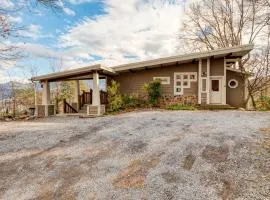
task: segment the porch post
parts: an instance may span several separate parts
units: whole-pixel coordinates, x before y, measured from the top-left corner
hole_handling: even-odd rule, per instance
[[[80,108],[80,101],[79,97],[80,93],[80,87],[79,80],[76,80],[75,83],[75,90],[74,99],[74,103],[77,103],[77,110],[81,109]]]
[[[93,86],[92,101],[92,105],[95,106],[100,106],[100,97],[99,82],[99,75],[96,71],[94,74],[93,72]]]
[[[42,82],[43,87],[42,94],[42,105],[46,106],[45,107],[45,116],[49,116],[49,112],[50,96],[50,83],[47,81],[43,81],[45,82]]]
[[[207,99],[207,101],[206,99],[208,105],[210,102],[210,59],[208,56],[207,61],[207,74],[206,85]]]
[[[226,64],[227,66],[226,58],[224,58],[224,75],[222,81],[223,79],[222,84],[222,89],[221,87],[222,93],[222,104],[225,104],[223,105],[227,104],[226,100],[227,94],[227,68]]]
[[[198,71],[198,104],[201,104],[201,97],[202,83],[202,76],[201,78],[202,70],[202,59],[199,60]]]
[[[32,83],[34,84],[34,99],[35,107],[34,116],[38,116],[38,105],[37,90],[37,83],[36,82]]]

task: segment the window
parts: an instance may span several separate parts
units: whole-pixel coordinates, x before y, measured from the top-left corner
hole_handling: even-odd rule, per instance
[[[195,80],[195,75],[193,73],[191,76],[190,74],[190,78],[191,82],[193,80]]]
[[[212,89],[212,91],[214,91],[218,92],[219,90],[219,80],[212,80],[211,83],[212,87],[211,85]]]
[[[207,84],[205,83],[208,81],[204,78],[202,78],[202,92],[206,92],[207,88]]]
[[[176,84],[176,86],[181,86],[181,81],[177,81]]]
[[[174,73],[174,95],[183,95],[184,92],[184,88],[190,88],[191,82],[196,82],[197,80],[197,72],[187,72],[185,73]]]
[[[188,81],[184,81],[183,84],[184,87],[188,87],[189,82]]]
[[[232,79],[228,82],[228,86],[231,88],[237,88],[238,86],[238,81],[234,79]]]

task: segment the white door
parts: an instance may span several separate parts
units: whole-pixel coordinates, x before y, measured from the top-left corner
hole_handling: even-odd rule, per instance
[[[210,103],[213,104],[222,104],[222,77],[211,77],[210,80]]]

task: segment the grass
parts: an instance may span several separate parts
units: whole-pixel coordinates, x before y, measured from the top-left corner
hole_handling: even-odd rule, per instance
[[[168,105],[167,108],[169,110],[196,110],[196,107],[193,105],[188,105],[174,104],[170,104],[172,105]]]

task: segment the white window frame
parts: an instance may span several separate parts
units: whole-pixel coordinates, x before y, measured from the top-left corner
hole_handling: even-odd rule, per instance
[[[228,82],[228,87],[232,89],[234,89],[238,87],[238,81],[235,79],[230,79]],[[236,84],[235,86],[231,86],[230,84],[233,80]]]
[[[160,80],[161,84],[164,85],[169,85],[170,83],[170,77],[153,77],[153,80]],[[165,79],[166,79],[166,81],[161,81]]]
[[[191,86],[191,82],[196,82],[197,80],[197,72],[175,72],[174,75],[174,95],[183,95],[184,93],[184,89],[186,88],[190,88]],[[181,86],[177,86],[177,81],[178,81],[180,80],[181,84]],[[177,88],[181,88],[181,92],[176,92]],[[195,79],[190,79],[190,76],[193,75],[195,76]],[[185,87],[183,84],[186,80],[188,84]],[[188,77],[188,78],[184,80],[184,76],[187,75]],[[181,79],[177,79],[177,78],[175,77],[180,76]]]
[[[197,82],[197,72],[192,72],[188,73],[189,75],[190,82]],[[193,75],[195,76],[195,79],[190,79],[190,76]]]
[[[174,95],[183,95],[183,77],[182,73],[174,73]],[[177,86],[176,82],[180,80],[176,78],[179,74],[180,78],[181,86]],[[181,89],[181,92],[178,92],[176,91],[178,87],[179,88]]]

